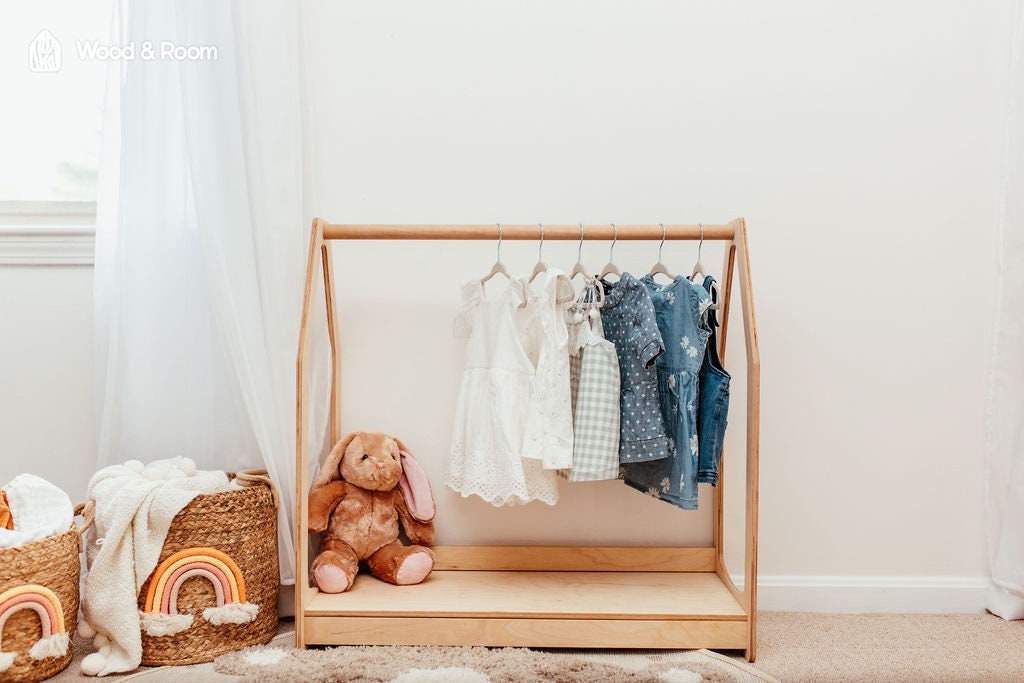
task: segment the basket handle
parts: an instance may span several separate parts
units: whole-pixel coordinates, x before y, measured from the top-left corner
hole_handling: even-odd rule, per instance
[[[78,536],[78,549],[80,554],[83,550],[83,538],[85,533],[93,523],[95,518],[95,500],[90,500],[85,503],[80,503],[75,506],[74,511],[74,516],[80,516],[84,519],[82,525],[76,528]]]
[[[279,509],[280,503],[279,494],[276,486],[270,477],[267,469],[251,469],[247,470],[242,470],[236,473],[228,473],[228,477],[233,477],[235,482],[241,486],[266,486],[270,489],[272,496],[275,510]]]

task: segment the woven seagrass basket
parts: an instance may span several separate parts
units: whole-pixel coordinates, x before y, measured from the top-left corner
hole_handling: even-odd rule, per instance
[[[90,504],[77,506],[74,513],[83,515],[84,523],[80,528],[74,525],[66,532],[18,547],[0,550],[0,668],[0,680],[16,683],[40,681],[55,675],[67,667],[73,656],[71,644],[78,621],[81,536],[93,521],[94,507]],[[55,654],[52,648],[42,647],[48,642],[62,654]]]
[[[198,496],[175,516],[166,537],[157,567],[141,588],[138,600],[139,611],[191,615],[191,625],[171,635],[149,635],[144,624],[142,632],[142,665],[185,665],[211,661],[220,654],[269,641],[275,636],[278,623],[279,562],[277,536],[278,493],[265,470],[250,470],[228,475],[243,488],[214,494]],[[239,623],[218,623],[210,615],[212,609],[233,609],[231,603],[241,604],[255,614],[250,620]]]

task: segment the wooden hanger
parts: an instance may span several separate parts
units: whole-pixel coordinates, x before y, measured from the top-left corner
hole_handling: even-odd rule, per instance
[[[599,275],[600,280],[606,278],[609,274],[613,274],[621,278],[622,273],[618,266],[614,262],[613,256],[614,248],[617,238],[617,229],[614,223],[610,223],[613,229],[613,240],[610,249],[609,261],[603,268]]]
[[[666,265],[662,262],[662,251],[666,236],[666,230],[664,224],[660,224],[662,231],[662,239],[659,247],[658,260],[652,267],[648,275],[653,279],[658,274],[662,274],[674,280],[675,276],[668,270]]]
[[[582,274],[586,277],[590,277],[590,272],[583,264],[581,260],[581,254],[584,238],[584,227],[582,223],[580,223],[580,239],[578,249],[577,261],[571,270],[569,276],[570,280],[574,279],[576,275]]]
[[[511,276],[505,266],[501,261],[500,256],[500,252],[502,240],[502,232],[501,223],[497,223],[498,231],[497,259],[489,273],[480,279],[481,286],[485,284],[496,275],[500,274],[511,280]]]
[[[570,308],[578,315],[582,316],[581,310],[603,307],[604,301],[604,294],[603,289],[596,280],[589,269],[582,263],[581,256],[582,248],[585,235],[584,225],[580,222],[580,239],[578,247],[577,260],[569,275],[570,283],[578,275],[583,275],[585,279],[584,285],[579,296]],[[590,291],[596,292],[596,299],[592,301],[585,299]],[[583,321],[581,318],[575,322]]]
[[[712,310],[718,310],[722,308],[720,293],[719,287],[717,281],[712,281],[709,293],[712,303],[708,308]]]
[[[706,274],[704,266],[701,259],[704,235],[704,231],[702,223],[700,223],[700,239],[698,247],[698,255],[697,260],[689,279],[693,282],[697,282],[699,277],[702,281]],[[701,281],[699,284],[703,284]]]
[[[538,261],[532,272],[528,282],[531,283],[539,274],[548,270],[548,266],[542,259],[542,252],[544,240],[544,228],[542,223],[538,223],[540,231],[540,240],[538,248]]]
[[[703,286],[703,281],[707,275],[701,259],[704,232],[702,224],[699,224],[701,233],[698,249],[698,258],[690,277],[691,281]],[[717,294],[717,282],[712,285],[714,292],[711,297],[713,303],[707,307],[710,309],[718,310],[723,306],[719,299],[716,304]]]
[[[556,304],[565,304],[571,302],[575,299],[575,294],[573,286],[569,277],[564,273],[558,273],[556,280]],[[563,290],[566,293],[560,294]]]

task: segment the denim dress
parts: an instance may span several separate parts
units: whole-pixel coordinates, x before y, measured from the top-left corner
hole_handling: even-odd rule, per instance
[[[698,434],[699,438],[698,482],[717,485],[719,474],[719,466],[728,416],[731,376],[723,367],[718,354],[717,328],[718,323],[715,309],[708,309],[708,324],[711,330],[699,378]],[[711,276],[706,276],[703,287],[710,293],[715,279]],[[712,293],[712,302],[717,302]]]
[[[619,460],[622,464],[665,459],[669,457],[668,441],[658,397],[658,381],[655,362],[664,351],[664,346],[655,317],[655,310],[646,287],[628,272],[624,272],[618,282],[600,281],[605,291],[605,300],[601,312],[601,320],[606,338],[613,343],[618,357],[621,382]]]
[[[664,460],[624,465],[624,479],[628,485],[686,510],[696,510],[698,505],[697,483],[699,444],[697,411],[699,403],[699,374],[704,357],[706,344],[711,333],[706,314],[711,302],[708,291],[679,274],[670,284],[662,285],[648,275],[639,281],[650,293],[656,314],[657,323],[667,350],[657,361],[657,377],[661,411],[667,428],[670,457]]]

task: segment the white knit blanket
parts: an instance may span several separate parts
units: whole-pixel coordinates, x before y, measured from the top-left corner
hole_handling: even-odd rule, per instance
[[[96,632],[94,644],[99,650],[83,659],[82,672],[90,675],[104,675],[129,671],[138,667],[141,661],[142,649],[137,597],[142,585],[156,566],[171,522],[176,514],[198,495],[218,492],[229,488],[227,476],[223,471],[195,471],[195,463],[185,457],[153,462],[146,466],[135,460],[101,469],[90,481],[88,495],[96,504],[94,531],[87,556],[90,560],[83,601],[83,635],[89,637],[91,630]]]
[[[19,546],[68,531],[71,527],[74,515],[72,503],[65,492],[46,480],[31,474],[20,474],[3,487],[3,491],[7,494],[10,510],[14,520],[14,530],[0,529],[0,548],[9,548]]]

